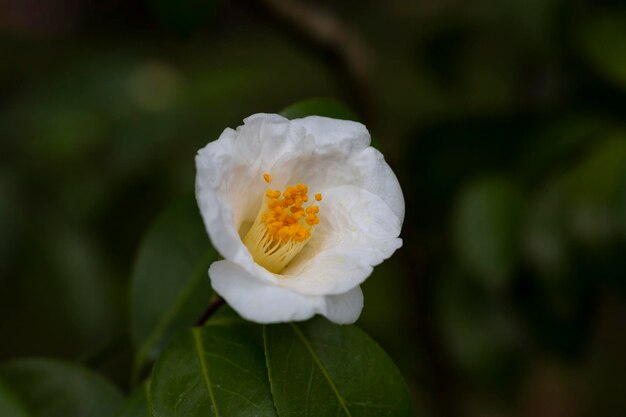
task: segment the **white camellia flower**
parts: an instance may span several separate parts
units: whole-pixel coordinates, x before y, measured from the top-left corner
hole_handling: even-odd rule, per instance
[[[370,134],[361,123],[314,116],[291,121],[273,113],[249,116],[237,130],[226,129],[219,138],[200,150],[196,157],[196,196],[207,231],[214,246],[224,259],[211,264],[209,272],[213,288],[244,318],[261,323],[301,321],[320,313],[336,323],[353,323],[359,316],[363,306],[363,296],[359,285],[372,273],[373,267],[392,255],[403,244],[399,236],[404,214],[403,195],[397,179],[380,152],[370,146]]]

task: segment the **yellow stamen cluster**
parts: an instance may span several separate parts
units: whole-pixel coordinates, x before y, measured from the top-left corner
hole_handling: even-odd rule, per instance
[[[278,240],[287,241],[294,240],[299,242],[307,240],[311,235],[310,226],[320,223],[317,214],[319,211],[319,207],[311,205],[304,209],[303,204],[308,201],[308,187],[304,184],[299,184],[295,186],[288,186],[282,194],[279,190],[267,190],[266,194],[268,210],[262,214],[262,222],[266,225],[268,233],[274,240]],[[304,225],[300,220],[304,220]]]
[[[256,262],[272,272],[280,273],[286,266],[300,251],[311,237],[313,228],[320,222],[318,215],[319,207],[312,204],[305,208],[304,203],[308,202],[308,187],[304,184],[299,184],[295,186],[288,186],[282,194],[279,190],[268,189],[265,194],[264,202],[254,223],[244,239],[244,243],[248,248]],[[269,183],[271,179],[270,174],[263,174],[264,180]],[[314,195],[315,201],[321,201],[322,197],[319,193]]]

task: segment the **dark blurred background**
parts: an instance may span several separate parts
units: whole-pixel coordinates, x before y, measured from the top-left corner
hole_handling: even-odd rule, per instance
[[[359,324],[389,352],[409,383],[420,416],[625,416],[626,412],[626,6],[622,1],[560,0],[350,0],[341,2],[304,0],[161,0],[92,2],[77,0],[0,0],[0,360],[21,356],[43,355],[76,360],[103,373],[126,390],[132,353],[128,335],[128,284],[134,257],[145,229],[169,201],[193,190],[195,151],[254,112],[276,112],[299,100],[328,96],[349,105],[368,127],[402,183],[407,205],[403,248],[365,283],[366,306]]]

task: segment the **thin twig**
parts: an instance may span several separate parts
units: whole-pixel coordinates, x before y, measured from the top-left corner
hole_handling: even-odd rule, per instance
[[[213,302],[209,304],[209,305],[205,311],[196,323],[196,326],[203,326],[210,317],[225,303],[224,299],[218,296]]]
[[[319,5],[295,0],[255,0],[257,4],[301,34],[306,40],[311,42],[331,55],[337,61],[345,85],[356,102],[357,108],[365,119],[369,119],[374,116],[371,84],[372,84],[373,53],[363,37],[352,25],[341,19],[330,10]],[[366,120],[371,124],[372,120]]]

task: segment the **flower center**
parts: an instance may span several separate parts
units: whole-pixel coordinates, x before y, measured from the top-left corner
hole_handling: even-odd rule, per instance
[[[282,193],[278,190],[267,189],[260,210],[253,224],[243,240],[244,243],[257,263],[273,273],[279,273],[283,271],[291,260],[301,251],[312,235],[314,228],[320,221],[317,215],[320,208],[313,203],[304,208],[304,203],[308,202],[308,187],[304,184],[299,184],[295,186],[287,186]],[[271,176],[267,173],[262,176],[267,183],[271,183]],[[314,196],[315,201],[321,201],[322,197],[319,193]]]

